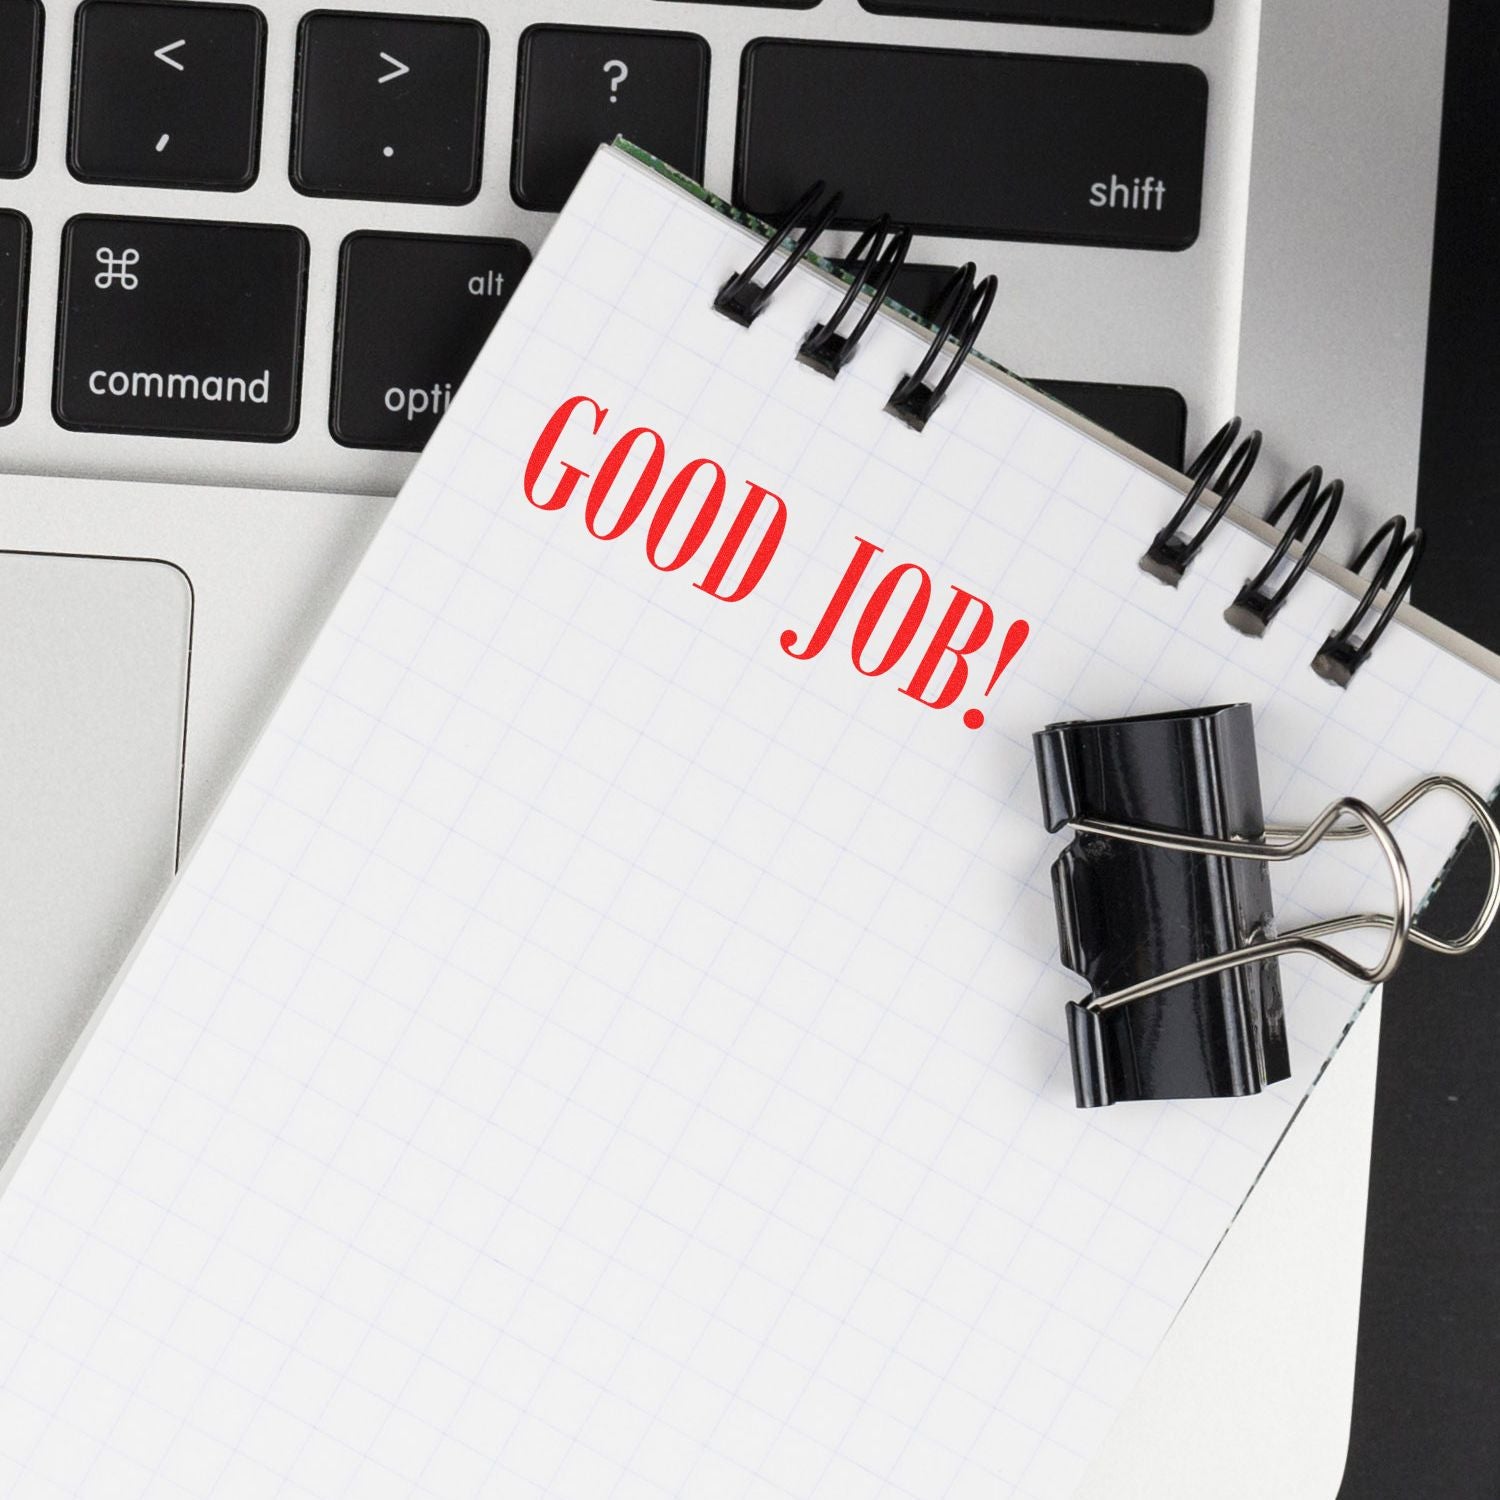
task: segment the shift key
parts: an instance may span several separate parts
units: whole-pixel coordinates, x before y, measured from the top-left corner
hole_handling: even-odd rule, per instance
[[[80,430],[265,441],[286,440],[297,428],[308,246],[300,230],[284,226],[84,215],[69,221],[63,234],[55,413],[62,426]]]
[[[1185,64],[763,39],[747,46],[743,57],[734,200],[757,215],[774,217],[797,199],[809,183],[822,178],[843,190],[844,224],[887,213],[918,232],[1156,249],[1183,249],[1199,234],[1208,90],[1203,72]]]

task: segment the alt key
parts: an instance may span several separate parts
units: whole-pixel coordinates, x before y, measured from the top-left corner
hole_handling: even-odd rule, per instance
[[[350,446],[416,451],[426,443],[530,262],[526,246],[512,239],[359,232],[348,236],[342,248],[330,429],[336,440]]]

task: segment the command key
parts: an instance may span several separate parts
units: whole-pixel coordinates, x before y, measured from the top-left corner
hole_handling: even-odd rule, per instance
[[[297,429],[308,246],[304,234],[289,226],[83,215],[64,226],[54,407],[61,425],[82,430],[268,441],[285,440]]]

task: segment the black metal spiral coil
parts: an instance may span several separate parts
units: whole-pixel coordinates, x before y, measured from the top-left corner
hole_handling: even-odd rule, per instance
[[[924,356],[914,371],[902,378],[886,404],[885,410],[920,432],[937,409],[978,338],[992,308],[999,283],[993,274],[976,283],[974,263],[967,263],[954,273],[937,304],[936,328]],[[958,346],[940,377],[927,385],[929,374],[950,337]]]
[[[938,301],[933,334],[922,360],[895,387],[884,409],[919,432],[941,404],[977,340],[994,303],[998,282],[993,275],[976,282],[976,267],[970,262],[953,274]],[[831,317],[809,330],[798,350],[798,361],[833,379],[850,360],[882,305],[910,250],[912,232],[883,216],[863,229],[848,258],[853,265],[852,280]],[[825,184],[819,181],[806,191],[773,228],[765,244],[749,264],[726,281],[714,298],[714,308],[743,326],[750,327],[781,284],[835,220],[842,201],[838,193],[825,200]],[[784,261],[763,284],[755,279],[799,225],[806,225],[786,249]],[[956,346],[942,373],[933,379],[933,369],[951,339]],[[840,331],[864,293],[869,294],[864,308],[847,332]]]
[[[887,214],[862,232],[848,258],[856,267],[854,277],[833,316],[811,329],[800,346],[798,360],[832,378],[851,357],[881,306],[910,249],[912,235],[909,228],[893,226]],[[862,315],[846,335],[837,331],[866,287],[871,293]]]
[[[751,326],[770,298],[812,248],[815,241],[828,229],[841,205],[842,195],[837,192],[823,204],[825,184],[819,180],[805,192],[774,227],[772,235],[748,266],[728,279],[715,296],[714,308],[745,327]],[[764,285],[754,279],[796,226],[805,221],[807,225],[791,246],[783,263]]]
[[[1175,587],[1215,528],[1221,523],[1255,466],[1262,444],[1262,434],[1255,429],[1230,452],[1241,430],[1242,422],[1236,415],[1223,425],[1187,468],[1186,477],[1194,482],[1177,511],[1155,537],[1139,562],[1142,568],[1156,578]],[[1207,492],[1219,497],[1211,512],[1191,535],[1180,531]]]
[[[1269,511],[1266,518],[1271,525],[1277,524],[1299,494],[1301,502],[1261,570],[1245,582],[1235,600],[1225,611],[1226,620],[1243,633],[1254,636],[1262,635],[1322,546],[1340,510],[1344,489],[1343,481],[1335,478],[1325,488],[1322,469],[1315,465],[1303,473]],[[1300,554],[1295,557],[1274,589],[1270,582],[1296,543],[1303,544]]]
[[[1329,635],[1311,664],[1319,676],[1344,688],[1363,664],[1409,593],[1426,539],[1421,528],[1408,529],[1403,515],[1390,518],[1370,538],[1353,561],[1353,571],[1359,575],[1383,544],[1384,548],[1364,595],[1343,625]],[[1377,609],[1381,592],[1388,593],[1384,604]]]
[[[1325,484],[1323,470],[1315,465],[1303,472],[1272,506],[1265,519],[1275,527],[1290,510],[1291,516],[1259,571],[1246,581],[1224,613],[1229,624],[1244,634],[1257,637],[1264,634],[1324,545],[1339,513],[1346,487],[1339,478]],[[1175,587],[1213,530],[1223,520],[1254,467],[1261,448],[1261,433],[1253,431],[1240,441],[1242,423],[1236,415],[1216,432],[1185,472],[1192,484],[1181,504],[1139,561],[1143,570]],[[1320,677],[1345,688],[1362,666],[1408,596],[1425,541],[1421,528],[1410,529],[1399,515],[1383,523],[1358,552],[1351,566],[1361,576],[1377,557],[1365,591],[1346,621],[1329,635],[1310,664]],[[1189,533],[1182,529],[1207,495],[1215,498],[1205,518]]]

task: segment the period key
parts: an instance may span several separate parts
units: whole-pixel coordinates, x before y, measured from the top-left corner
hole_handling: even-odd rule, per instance
[[[472,19],[319,11],[304,15],[299,28],[290,174],[296,190],[312,195],[458,204],[472,200],[480,186],[489,35],[483,25]]]
[[[336,440],[350,446],[416,451],[425,444],[528,266],[531,255],[522,243],[509,239],[357,231],[343,242],[329,427]]]
[[[80,430],[270,441],[290,438],[298,423],[301,350],[308,247],[301,230],[287,226],[84,215],[64,227],[54,406],[60,424]]]

